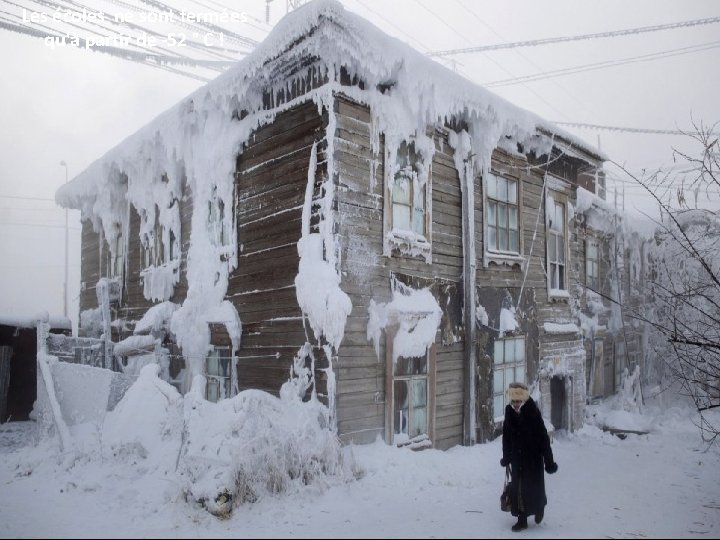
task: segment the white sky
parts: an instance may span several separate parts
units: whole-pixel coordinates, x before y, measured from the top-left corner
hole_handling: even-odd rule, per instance
[[[72,436],[78,449],[77,460],[58,453],[57,441],[46,439],[35,447],[32,437],[33,422],[12,422],[0,425],[0,538],[518,538],[510,529],[516,519],[498,509],[505,471],[500,467],[501,439],[471,447],[415,452],[382,443],[344,447],[345,466],[354,463],[362,478],[353,481],[350,474],[321,478],[307,487],[292,483],[287,491],[278,495],[264,494],[258,502],[237,507],[229,520],[218,520],[182,497],[183,479],[175,468],[180,429],[168,429],[162,418],[170,409],[169,401],[146,384],[134,403],[122,400],[116,411],[128,404],[131,416],[104,423],[102,447],[92,423],[72,427]],[[668,390],[655,399],[646,394],[647,405],[641,416],[617,409],[616,398],[588,409],[589,417],[615,419],[613,426],[628,429],[649,428],[649,435],[630,435],[623,441],[589,423],[576,433],[555,436],[552,448],[559,472],[545,476],[548,502],[543,523],[537,527],[530,518],[524,538],[717,538],[720,531],[720,450],[717,445],[709,448],[701,441],[694,411]],[[232,444],[240,447],[252,440],[260,441],[258,451],[273,463],[274,446],[291,434],[308,430],[296,421],[292,427],[258,420],[269,412],[204,403],[203,423],[213,435],[201,439],[214,453],[218,435],[242,425]],[[112,455],[112,441],[132,441],[134,436],[143,443],[148,457],[142,458],[129,447]],[[231,466],[217,457],[205,460],[211,471],[225,471]],[[72,378],[76,386],[90,379]],[[240,403],[241,395],[223,403]],[[718,413],[710,411],[717,426]],[[252,423],[243,417],[251,411]]]
[[[70,49],[49,50],[40,39],[0,30],[3,79],[0,90],[0,277],[0,314],[26,316],[45,309],[52,314],[63,314],[64,214],[52,201],[56,189],[65,181],[65,170],[58,162],[65,160],[71,178],[119,142],[202,84],[196,80],[107,55]],[[423,52],[516,41],[593,33],[686,21],[720,15],[720,6],[714,1],[605,0],[599,1],[556,0],[545,2],[510,0],[451,0],[441,3],[428,0],[342,0],[343,5]],[[673,129],[690,127],[690,116],[709,125],[720,120],[720,102],[717,98],[720,50],[712,47],[704,51],[608,68],[518,85],[491,88],[505,98],[550,120],[636,128]],[[475,82],[487,83],[517,76],[656,53],[717,41],[720,23],[651,33],[456,56],[459,71]],[[682,137],[566,129],[603,149],[610,157],[635,171],[673,164],[671,146],[684,144]],[[75,321],[79,286],[79,226],[77,212],[70,212],[70,314]],[[264,20],[265,0],[219,0],[226,5]],[[625,183],[626,208],[648,208],[647,197],[638,186]],[[285,1],[275,0],[271,5],[271,24],[285,12]],[[259,23],[240,30],[247,35],[262,39]],[[205,11],[218,3],[205,0],[194,9]],[[18,0],[18,4],[40,9],[28,0]],[[10,9],[10,3],[0,0],[1,10]],[[86,0],[85,5],[92,7],[96,0]]]

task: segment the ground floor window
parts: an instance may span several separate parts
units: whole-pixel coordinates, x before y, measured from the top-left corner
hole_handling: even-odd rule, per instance
[[[503,420],[505,407],[507,403],[505,392],[511,382],[526,383],[525,342],[525,336],[514,336],[495,340],[493,354],[493,414],[495,422]]]
[[[619,341],[615,343],[614,353],[615,375],[615,379],[614,384],[616,393],[622,388],[622,377],[624,370],[626,366],[625,355],[625,346],[623,341]]]
[[[401,443],[414,438],[420,435],[428,433],[428,360],[427,355],[423,357],[406,358],[400,357],[395,362],[393,377],[393,423],[394,443]]]
[[[216,402],[231,396],[231,391],[232,355],[229,347],[213,347],[206,358],[206,377],[207,381],[206,390],[206,399],[212,402]]]

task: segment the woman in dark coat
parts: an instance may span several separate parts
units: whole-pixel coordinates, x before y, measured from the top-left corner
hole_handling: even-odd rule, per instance
[[[510,402],[506,407],[503,428],[503,456],[500,463],[502,467],[511,466],[511,475],[512,515],[518,517],[518,521],[511,529],[516,532],[527,528],[527,516],[534,515],[537,524],[542,521],[547,500],[545,490],[543,468],[550,474],[556,473],[558,466],[554,461],[549,439],[542,416],[534,401],[529,395],[527,386],[520,383],[510,383],[508,391]]]

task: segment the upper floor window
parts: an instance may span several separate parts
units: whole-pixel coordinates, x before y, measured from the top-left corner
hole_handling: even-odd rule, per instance
[[[599,245],[597,241],[592,240],[588,240],[586,244],[586,286],[593,291],[599,291]]]
[[[491,174],[487,174],[486,188],[487,192],[486,207],[487,233],[487,246],[490,251],[520,254],[519,211],[519,204],[518,181],[500,177]]]
[[[123,274],[124,264],[124,257],[125,245],[123,236],[121,232],[118,232],[115,241],[115,247],[110,267],[110,277],[116,277],[121,278]]]
[[[173,229],[161,223],[160,212],[159,206],[155,205],[155,211],[154,226],[144,235],[144,267],[148,268],[152,266],[160,266],[173,261],[180,257],[180,249],[177,235]],[[166,212],[166,219],[174,214],[175,219],[179,224],[179,211],[176,198],[164,212]]]
[[[565,201],[561,201],[551,195],[546,200],[547,224],[547,250],[548,272],[548,286],[551,291],[567,291],[566,259],[567,251],[567,206]]]
[[[144,267],[148,268],[152,266],[159,266],[162,262],[163,251],[162,236],[162,230],[159,217],[159,208],[155,204],[154,211],[154,217],[153,226],[144,234]],[[147,219],[145,211],[143,209],[143,222]]]
[[[230,238],[229,231],[226,224],[225,213],[225,205],[224,201],[217,193],[217,188],[214,188],[212,198],[208,202],[208,222],[207,220],[208,233],[211,244],[217,247],[225,246],[230,244]]]
[[[386,155],[386,167],[385,216],[384,227],[385,233],[384,254],[389,255],[397,253],[412,256],[421,255],[430,263],[431,211],[430,167],[424,163],[422,155],[416,150],[414,142],[403,142],[394,156]]]
[[[409,144],[403,142],[398,151],[396,158],[396,167],[391,190],[392,212],[392,229],[398,231],[408,231],[413,232],[423,237],[427,236],[427,180],[419,177],[418,157],[413,143]]]

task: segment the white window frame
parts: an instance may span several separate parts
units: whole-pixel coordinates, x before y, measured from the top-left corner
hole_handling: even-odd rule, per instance
[[[585,271],[586,287],[594,291],[599,292],[600,282],[600,242],[594,238],[588,238],[586,241],[585,259],[586,257]],[[595,257],[590,256],[593,249],[594,250]]]
[[[429,430],[430,402],[429,395],[429,353],[423,357],[405,358],[399,358],[394,362],[392,403],[393,411],[393,444],[403,444],[423,435],[427,435]],[[413,362],[419,362],[424,364],[424,370],[419,373],[397,374],[397,368],[403,361],[409,364]],[[396,401],[398,383],[403,383],[407,385],[407,406],[399,410]],[[425,419],[423,428],[416,432],[411,433],[410,426],[417,429],[416,410],[425,408]],[[424,404],[420,405],[416,402],[414,389],[416,385],[424,388],[425,399]],[[400,416],[400,426],[398,426],[398,412]]]
[[[384,256],[423,256],[427,262],[431,262],[432,240],[432,163],[424,164],[420,162],[422,158],[416,150],[413,141],[404,141],[393,155],[386,147],[385,158],[384,221],[383,225],[384,249]],[[409,187],[408,202],[396,203],[394,199],[396,183],[401,180],[407,181]],[[402,206],[408,209],[408,223],[400,226],[396,223],[398,211]],[[423,186],[419,186],[419,168],[423,166],[427,167],[427,179]],[[422,233],[417,228],[417,211],[422,211],[422,216],[419,221],[422,225]]]
[[[229,231],[226,226],[225,219],[226,210],[224,200],[217,195],[216,188],[214,188],[212,197],[208,202],[207,228],[210,244],[217,248],[222,248],[230,245],[231,241]]]
[[[224,346],[215,346],[211,345],[205,360],[204,369],[206,380],[205,398],[209,401],[216,402],[233,396],[233,358],[231,348]],[[226,375],[218,372],[222,370],[220,364],[220,359],[227,360]],[[212,366],[213,358],[218,360],[215,366]]]
[[[494,339],[492,359],[493,363],[493,416],[496,423],[504,420],[504,412],[507,401],[505,394],[509,384],[513,382],[526,383],[527,371],[527,356],[526,349],[527,345],[526,334],[517,334]],[[512,354],[510,361],[506,360],[511,350]],[[498,356],[502,356],[502,360],[498,361]],[[508,347],[509,343],[513,346]]]
[[[522,248],[522,227],[521,182],[517,179],[491,173],[487,173],[484,178],[483,187],[484,196],[483,205],[485,217],[484,222],[485,236],[485,251],[489,257],[499,256],[507,260],[521,260]],[[511,231],[516,233],[516,249],[511,249]],[[503,248],[499,232],[505,230],[506,236]],[[515,210],[515,229],[512,228],[511,210]],[[511,195],[510,188],[514,184],[514,195]]]
[[[556,192],[549,191],[545,201],[546,219],[546,270],[548,294],[549,298],[569,298],[568,286],[569,282],[568,271],[570,267],[569,254],[569,248],[568,199],[566,195]],[[558,231],[555,227],[558,204],[561,205],[562,219],[562,230]],[[558,247],[559,237],[563,238],[562,245]],[[562,265],[562,283],[559,270]]]
[[[393,353],[394,339],[398,328],[398,324],[392,324],[386,328],[385,373],[385,441],[389,444],[395,444],[399,446],[416,443],[423,445],[432,444],[435,435],[436,379],[436,365],[437,359],[435,342],[427,348],[425,355],[425,374],[396,374],[397,363],[401,359],[393,360]],[[424,432],[410,437],[408,433],[396,433],[395,381],[424,381],[426,394],[426,419]],[[413,405],[408,402],[408,426],[413,422],[412,415]]]

